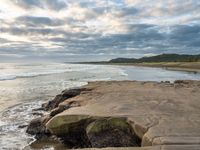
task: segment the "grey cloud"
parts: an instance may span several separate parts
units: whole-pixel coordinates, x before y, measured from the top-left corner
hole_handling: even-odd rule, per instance
[[[0,31],[3,33],[9,33],[15,35],[44,35],[57,33],[55,32],[51,29],[35,28],[25,28],[13,27],[11,28],[1,28]]]
[[[160,27],[153,25],[137,24],[133,24],[135,25],[130,25],[130,28],[134,28],[131,33],[123,34],[114,34],[106,36],[102,36],[98,34],[75,33],[67,32],[62,30],[38,29],[30,29],[25,31],[17,29],[12,29],[12,34],[18,34],[27,33],[37,35],[42,34],[46,35],[47,34],[55,35],[62,34],[64,38],[47,38],[41,37],[42,40],[47,42],[51,41],[54,45],[61,46],[60,50],[64,53],[85,54],[94,54],[105,53],[110,54],[114,53],[119,54],[128,54],[128,53],[132,54],[136,53],[140,54],[147,53],[156,53],[171,52],[171,53],[175,51],[181,53],[187,53],[190,48],[194,53],[198,52],[199,46],[199,27],[193,26],[194,27],[189,26],[177,27],[179,26],[174,26],[170,34],[166,33],[162,33],[159,31]],[[45,47],[38,46],[33,43],[34,47],[40,49],[45,49]],[[26,49],[27,44],[23,45],[22,49]],[[183,40],[184,36],[187,36],[187,40]],[[36,36],[37,39],[40,40],[40,36]],[[15,48],[20,48],[17,44]],[[191,33],[191,39],[189,36]],[[31,51],[31,49],[28,50]]]
[[[169,36],[169,41],[170,41],[172,45],[183,46],[183,45],[187,47],[193,47],[197,48],[199,44],[197,43],[200,43],[200,25],[190,26],[189,24],[188,26],[186,25],[182,26],[184,25],[178,25],[177,27],[176,25]]]
[[[59,0],[45,0],[47,7],[54,10],[58,11],[59,10],[66,9],[68,5],[67,4],[66,2]]]
[[[55,19],[52,19],[47,17],[43,17],[27,16],[23,16],[16,18],[16,22],[19,24],[19,23],[24,24],[26,24],[28,26],[37,26],[42,25],[53,26],[57,26],[64,25],[65,23],[65,21],[63,20],[53,18]]]
[[[35,7],[42,7],[42,5],[41,0],[14,0],[16,1],[12,0],[11,1],[13,2],[17,5],[19,6],[27,9]]]
[[[66,8],[67,8],[67,3],[63,2],[65,1],[57,0],[15,0],[17,1],[11,0],[13,2],[17,5],[25,9],[35,8],[39,7],[37,8],[47,8],[58,11],[59,10]]]

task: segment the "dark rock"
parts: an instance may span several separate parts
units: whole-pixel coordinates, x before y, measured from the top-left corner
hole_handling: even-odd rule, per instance
[[[42,107],[34,109],[31,110],[33,111],[42,111],[46,110]]]
[[[97,148],[110,147],[135,147],[140,145],[140,141],[137,137],[133,132],[132,127],[127,123],[125,119],[117,118],[109,118],[107,119],[101,119],[97,120],[89,125],[87,128],[87,135],[92,146],[93,147]]]
[[[52,117],[68,109],[72,107],[79,107],[80,106],[80,102],[76,101],[69,101],[65,102],[61,104],[56,108],[54,109],[50,112],[50,116]]]
[[[24,128],[25,128],[29,125],[21,125],[17,127],[21,129]]]
[[[71,148],[87,148],[92,147],[96,148],[109,147],[133,147],[140,146],[141,141],[135,134],[131,125],[127,122],[125,118],[120,118],[100,117],[96,117],[81,115],[58,115],[51,119],[46,125],[52,134],[57,136],[61,138],[63,143],[68,147]]]
[[[55,116],[53,120],[51,119],[46,125],[47,127],[53,135],[55,135],[60,138],[62,139],[62,141],[67,147],[72,148],[84,148],[91,147],[91,146],[86,133],[86,128],[88,124],[94,120],[89,117],[91,116],[83,116],[80,115],[76,116],[69,116],[65,117],[59,116]]]
[[[61,105],[62,106],[59,106],[51,111],[50,114],[51,118],[52,117],[60,113],[69,108],[71,108],[69,106],[65,106]]]
[[[32,115],[39,116],[43,116],[43,113],[36,112],[32,112]]]
[[[71,89],[62,91],[62,93],[58,95],[52,100],[47,103],[43,104],[42,107],[47,111],[51,110],[57,107],[58,107],[58,105],[67,99],[70,98],[74,97],[80,94],[82,90],[83,91],[87,89],[81,88],[77,88],[75,89]]]
[[[47,129],[45,125],[50,119],[50,117],[48,116],[43,117],[37,118],[32,120],[28,126],[26,131],[28,134],[35,135],[37,140],[38,139],[39,139],[45,136],[51,135],[50,134],[50,133]]]

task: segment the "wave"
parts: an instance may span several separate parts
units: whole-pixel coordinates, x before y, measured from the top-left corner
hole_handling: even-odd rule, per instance
[[[55,71],[41,72],[36,72],[22,73],[14,75],[8,75],[10,74],[4,75],[0,75],[0,81],[9,80],[14,80],[18,78],[25,78],[34,77],[47,75],[56,74],[62,73],[69,72],[69,70],[59,70],[59,71],[57,70]]]
[[[8,68],[0,71],[2,71],[0,74],[0,81],[9,80],[14,80],[20,78],[28,78],[32,77],[43,76],[47,75],[64,73],[71,72],[85,72],[85,71],[92,74],[105,74],[105,72],[111,76],[127,76],[127,74],[122,69],[115,67],[99,65],[95,65],[69,64],[40,64],[34,65],[36,64],[30,65],[31,64],[27,65],[28,64],[23,65],[19,64],[21,65],[9,66],[4,66],[5,69],[6,67]]]

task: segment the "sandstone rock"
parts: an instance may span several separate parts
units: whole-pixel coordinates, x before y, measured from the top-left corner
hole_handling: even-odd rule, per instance
[[[62,106],[59,106],[51,111],[50,114],[51,118],[52,117],[60,113],[69,108],[69,106],[65,105],[67,106],[60,105]]]
[[[177,81],[167,86],[169,83],[126,81],[113,81],[105,82],[93,82],[83,87],[87,91],[75,97],[69,99],[69,101],[75,102],[79,101],[82,105],[76,105],[79,103],[73,103],[74,108],[66,101],[62,104],[58,105],[69,106],[71,107],[61,113],[57,110],[53,113],[53,118],[47,122],[46,127],[52,134],[62,138],[63,142],[71,148],[84,147],[103,147],[104,143],[107,146],[111,145],[118,146],[119,143],[128,146],[131,138],[128,125],[125,130],[119,125],[108,121],[108,118],[126,118],[128,124],[132,127],[134,138],[139,137],[141,140],[141,148],[120,148],[118,149],[145,150],[152,150],[156,149],[163,150],[174,150],[178,149],[189,150],[199,150],[200,140],[200,105],[199,101],[200,93],[200,81]],[[120,143],[122,141],[118,141],[119,135],[125,138],[127,143]],[[137,144],[136,140],[131,140],[133,145]],[[114,142],[110,135],[117,138]],[[112,150],[117,148],[104,148]],[[91,89],[93,90],[88,92],[87,89]]]
[[[50,112],[50,116],[52,117],[64,111],[65,110],[66,110],[73,107],[79,107],[80,105],[81,104],[77,101],[70,101],[69,99],[69,101],[61,103],[60,103],[58,107],[54,109]]]

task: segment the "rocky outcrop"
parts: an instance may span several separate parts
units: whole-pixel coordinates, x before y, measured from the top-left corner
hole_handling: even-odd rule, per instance
[[[138,146],[140,145],[140,141],[138,137],[136,136],[132,127],[126,120],[126,118],[103,117],[99,117],[83,115],[71,115],[67,116],[58,116],[49,121],[46,126],[51,133],[61,138],[62,139],[64,144],[71,148],[75,148],[94,147],[100,147],[98,148],[107,147],[123,147]]]
[[[45,118],[32,121],[27,130],[28,133],[40,135],[45,134],[55,135],[55,136],[60,138],[65,145],[70,148],[94,148],[117,147],[131,147],[126,149],[135,149],[133,147],[143,147],[137,149],[146,150],[158,149],[161,150],[175,150],[179,149],[184,150],[190,149],[191,150],[198,150],[200,146],[200,124],[200,105],[199,101],[200,93],[200,81],[178,80],[173,83],[165,82],[160,83],[156,82],[121,81],[99,82],[92,82],[82,88],[72,96],[70,97],[68,92],[66,91],[61,94],[68,93],[61,98],[56,98],[50,103],[46,104],[46,110],[51,110],[49,116]],[[116,148],[106,148],[110,150]]]
[[[73,115],[74,116],[65,116],[67,117],[60,116],[56,117],[48,122],[46,126],[50,131],[53,134],[61,138],[64,144],[68,146],[66,147],[73,148],[79,148],[90,147],[90,143],[88,140],[85,129],[89,122],[91,121],[89,116]]]
[[[67,99],[74,97],[80,94],[82,91],[88,90],[90,89],[80,88],[74,88],[76,89],[71,89],[62,91],[62,93],[57,95],[55,98],[47,103],[43,104],[42,107],[47,111],[57,108],[59,104],[66,100]]]
[[[26,131],[28,134],[35,135],[36,139],[40,139],[44,137],[49,136],[50,134],[49,130],[46,128],[46,124],[50,119],[50,117],[49,116],[46,116],[38,118],[32,120],[28,126]]]

